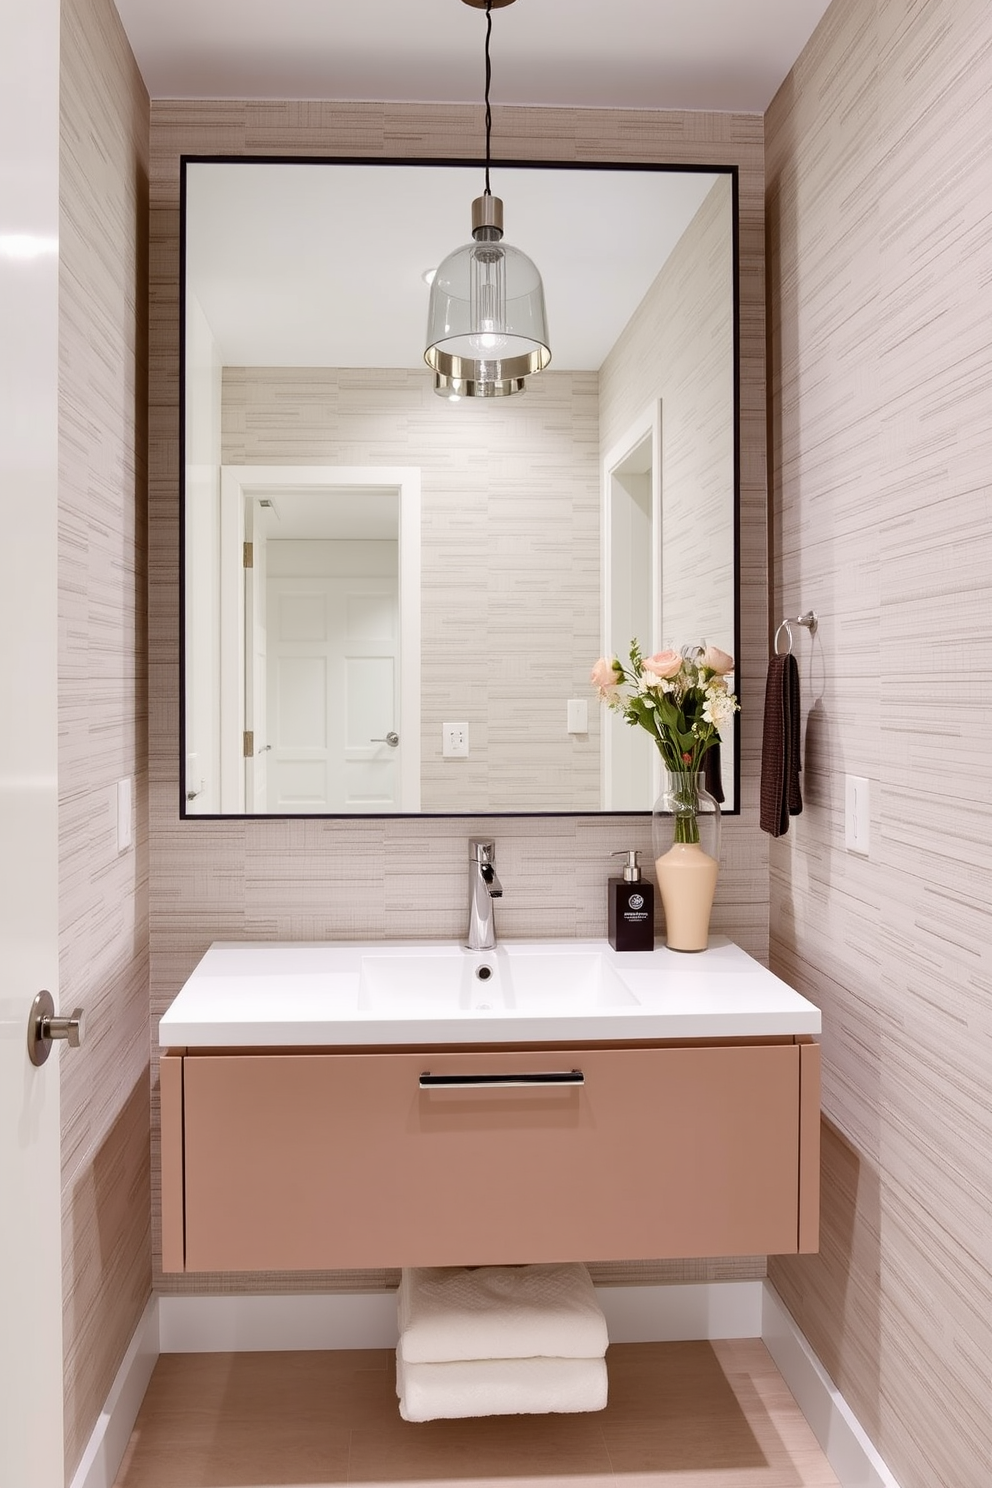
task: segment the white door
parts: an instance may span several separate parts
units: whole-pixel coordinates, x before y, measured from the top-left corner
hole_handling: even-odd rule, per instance
[[[281,812],[374,812],[400,809],[398,758],[402,747],[398,678],[398,596],[396,575],[290,576],[270,573],[267,586],[268,734],[269,811]],[[387,742],[391,733],[399,742]]]
[[[9,557],[0,593],[0,1038],[0,1482],[13,1488],[61,1488],[63,1481],[62,1291],[61,1270],[59,1052],[38,1070],[27,1059],[29,1009],[36,992],[47,987],[58,1002],[57,610],[59,0],[19,0],[0,8],[0,173],[4,182],[0,247],[0,517]]]

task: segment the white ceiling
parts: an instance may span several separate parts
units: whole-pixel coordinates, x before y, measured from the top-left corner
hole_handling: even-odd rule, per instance
[[[187,169],[187,285],[207,318],[224,366],[422,367],[429,292],[422,273],[469,239],[471,198],[483,189],[478,168],[254,163],[191,162]],[[556,370],[598,369],[717,178],[706,172],[498,169],[493,172],[493,189],[505,199],[507,241],[534,258],[544,282]]]
[[[485,14],[457,0],[115,0],[147,87],[153,98],[317,98],[347,100],[475,102],[482,98]],[[493,12],[493,104],[764,112],[826,9],[830,0],[520,0]]]
[[[361,186],[351,205],[340,195],[321,209],[310,172],[305,202],[286,172],[277,196],[246,195],[248,176],[203,199],[189,220],[202,252],[192,281],[228,364],[411,366],[420,361],[428,290],[406,282],[469,238],[469,203],[483,184],[464,170],[423,203],[397,182]],[[483,115],[485,13],[457,0],[115,0],[152,97],[265,97],[467,102],[478,104],[480,157],[484,148]],[[493,11],[493,103],[764,112],[826,8],[829,0],[520,0]],[[544,275],[556,368],[597,368],[701,200],[699,178],[654,179],[650,201],[618,205],[608,196],[618,183],[586,172],[556,204],[534,200],[526,172],[499,171],[492,188],[505,199],[507,240],[532,256]],[[498,115],[492,153],[500,155]],[[341,171],[336,174],[333,191],[345,191]],[[327,299],[343,283],[352,293]]]

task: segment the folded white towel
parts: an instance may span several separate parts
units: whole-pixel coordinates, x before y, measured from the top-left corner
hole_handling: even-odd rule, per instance
[[[441,1363],[407,1363],[397,1355],[397,1390],[401,1418],[413,1422],[494,1415],[579,1412],[605,1409],[607,1402],[607,1370],[604,1358],[577,1359],[564,1358],[487,1359]]]
[[[587,1360],[604,1356],[608,1343],[607,1326],[586,1266],[581,1264],[539,1264],[516,1267],[450,1268],[404,1268],[398,1294],[399,1354],[406,1363],[442,1363],[461,1360],[548,1358]]]

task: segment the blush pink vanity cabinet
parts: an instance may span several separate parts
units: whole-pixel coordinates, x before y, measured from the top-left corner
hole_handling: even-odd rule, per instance
[[[344,950],[324,977],[320,945],[296,948],[297,979],[258,971],[273,948],[214,945],[162,1021],[162,1256],[165,1271],[267,1271],[457,1265],[794,1253],[818,1246],[819,1126],[818,1010],[729,943],[693,958],[660,951],[617,958],[624,984],[615,981],[609,950],[593,942],[614,985],[632,988],[629,1006],[594,1006],[554,1016],[439,1015],[378,1020],[354,1002]],[[515,1076],[519,1083],[491,1085],[492,1076]],[[339,1008],[326,1011],[332,987]]]
[[[164,1270],[224,1271],[459,1265],[779,1253],[816,1250],[818,1240],[819,1047],[810,1041],[443,1051],[170,1051],[161,1060]],[[423,1073],[474,1076],[509,1072],[581,1072],[582,1085],[422,1088]]]
[[[405,1037],[372,1047],[362,1018],[316,1030],[317,1043],[292,1045],[293,1027],[236,1022],[225,1046],[223,1019],[166,1015],[162,1043],[171,1043],[170,1024],[187,1039],[166,1049],[161,1058],[163,1261],[165,1271],[247,1271],[620,1260],[811,1251],[818,1246],[820,1048],[806,1032],[734,1033],[730,1028],[807,1022],[817,1011],[732,946],[747,963],[736,1002],[733,978],[717,988],[723,1019],[700,979],[702,957],[682,971],[698,1006],[683,1019],[671,1005],[652,1019],[608,1020],[605,1038],[547,1040],[548,1023],[530,1024],[540,1038],[522,1039],[523,1022],[503,1023],[513,1041],[493,1041],[493,1024],[432,1021],[433,1039],[414,1045],[409,1024],[394,1029]],[[759,1015],[753,1002],[766,982],[804,1008],[801,1017]],[[558,1081],[492,1086],[484,1077],[547,1075]],[[589,1035],[590,1021],[555,1019],[556,1026]],[[222,980],[216,974],[200,990],[215,995]],[[649,995],[632,968],[642,1007]],[[681,1036],[657,1037],[674,1020]],[[713,1027],[710,1038],[680,1031]]]

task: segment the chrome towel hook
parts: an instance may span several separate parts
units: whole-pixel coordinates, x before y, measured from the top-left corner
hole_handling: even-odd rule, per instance
[[[818,627],[818,618],[814,611],[810,610],[799,616],[783,619],[776,631],[773,646],[774,654],[789,654],[793,648],[793,637],[791,626],[794,623],[809,630],[811,636],[815,635]],[[780,653],[779,643],[783,630],[787,633],[788,644],[785,653]]]

